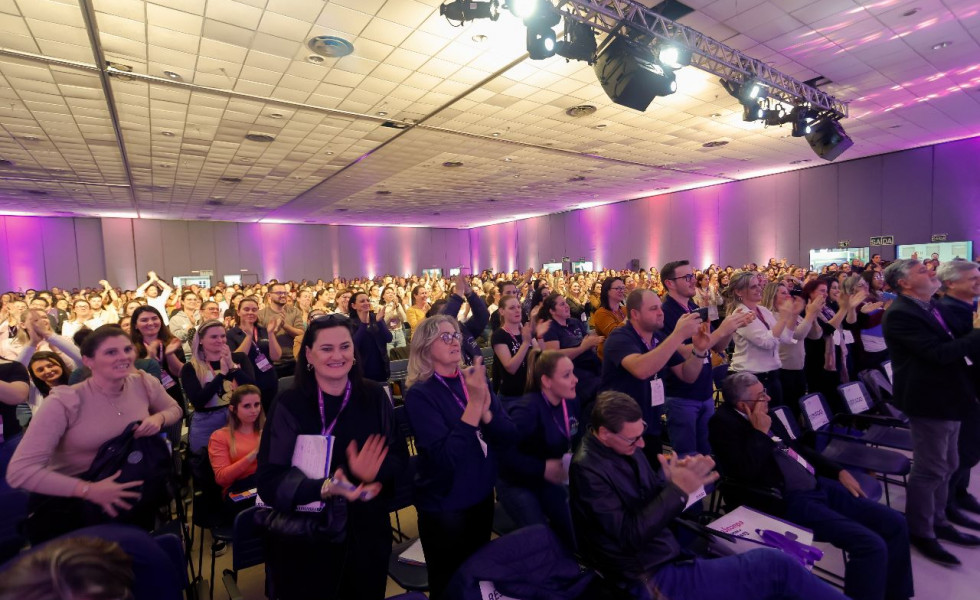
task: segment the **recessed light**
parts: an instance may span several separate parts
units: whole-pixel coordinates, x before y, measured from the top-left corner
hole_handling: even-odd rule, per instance
[[[322,57],[317,55],[309,55],[306,60],[311,63],[314,64],[320,64],[324,62],[326,60]]]
[[[934,50],[939,50],[944,49],[951,46],[954,43],[951,41],[943,41],[932,46],[933,51]]]
[[[166,137],[174,137],[175,135],[175,133],[171,131],[162,131],[161,134],[162,135]]]
[[[388,115],[389,114],[385,111],[378,111],[376,114],[383,117]]]
[[[889,126],[889,129],[897,129],[902,127],[902,125],[901,124],[897,124],[895,125]]]
[[[162,73],[168,78],[172,80],[178,81],[182,80],[182,76],[176,72],[167,70]]]
[[[702,147],[707,148],[714,148],[724,146],[730,143],[726,140],[718,140],[716,141],[712,141],[702,144]]]
[[[339,208],[335,209],[335,212],[342,213],[342,212],[346,212],[349,210],[346,208]]]
[[[501,133],[499,132],[494,132],[490,134],[492,135],[490,136],[495,137],[500,137],[501,135]]]
[[[790,164],[801,164],[809,162],[811,162],[811,159],[799,159],[797,160],[791,161]]]
[[[224,203],[222,199],[218,198],[213,198],[208,200],[204,203],[208,206],[222,206]]]
[[[173,164],[171,163],[161,163],[159,166],[162,168],[168,169],[173,167]]]
[[[461,167],[465,164],[464,163],[459,161],[447,161],[443,163],[442,162],[442,166],[449,168],[456,168]]]
[[[44,196],[48,195],[48,192],[43,190],[35,190],[31,189],[33,190],[27,190],[28,194],[40,196]]]
[[[277,112],[274,112],[267,115],[271,118],[276,119],[281,119],[285,116],[281,113]]]
[[[326,153],[325,151],[325,155],[332,155],[335,153],[331,151],[327,151]]]
[[[250,133],[245,136],[245,139],[254,142],[269,143],[274,141],[275,137],[271,135],[262,133]]]
[[[604,124],[600,123],[595,126],[596,129],[603,129],[607,127],[607,124]]]
[[[388,190],[378,190],[374,193],[377,195],[390,195],[392,192]]]
[[[505,162],[511,162],[513,159],[509,157],[506,157],[502,160]]]
[[[25,141],[32,142],[36,142],[40,140],[41,139],[35,136],[29,135],[27,136],[22,136],[21,139]]]
[[[565,111],[568,116],[573,117],[580,117],[590,115],[595,113],[597,109],[594,105],[578,105],[569,108]]]
[[[235,160],[240,163],[252,163],[253,159],[249,157],[241,157]]]
[[[483,43],[487,41],[488,40],[488,36],[483,34],[479,34],[472,36],[471,40],[477,43]]]
[[[719,118],[723,116],[722,113],[720,113],[716,112],[709,115],[712,118]]]

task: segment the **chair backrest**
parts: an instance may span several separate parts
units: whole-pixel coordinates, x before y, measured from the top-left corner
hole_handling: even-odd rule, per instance
[[[174,566],[176,572],[180,574],[180,588],[187,589],[190,584],[187,570],[185,553],[183,544],[180,537],[172,532],[153,536],[154,540],[161,549],[167,554]]]
[[[889,382],[893,384],[894,383],[892,365],[892,360],[887,360],[882,363],[881,367]]]
[[[484,360],[484,364],[485,368],[489,371],[492,366],[494,362],[495,357],[494,352],[492,347],[488,346],[481,349],[481,352]]]
[[[806,395],[800,398],[799,402],[804,424],[807,430],[814,431],[818,431],[827,426],[830,422],[831,413],[821,393],[815,393]]]
[[[290,389],[294,386],[294,376],[290,375],[290,376],[281,377],[278,381],[278,388],[280,391]]]
[[[882,371],[875,369],[867,369],[859,373],[859,378],[865,385],[872,399],[876,405],[880,405],[891,400],[893,396],[893,390],[892,385]]]
[[[410,455],[404,469],[395,475],[394,490],[387,507],[389,512],[394,512],[406,508],[414,503],[414,483],[418,456]],[[396,443],[404,443],[409,450],[413,447],[412,438],[414,434],[407,416],[404,405],[394,407],[394,416],[397,438]]]
[[[849,414],[855,415],[864,413],[870,410],[873,404],[873,401],[864,384],[860,381],[853,381],[838,386],[838,392],[843,401],[843,405]]]
[[[390,381],[398,381],[407,377],[408,359],[402,359],[398,360],[392,360],[390,363]]]
[[[794,415],[786,406],[775,406],[770,409],[770,417],[777,419],[788,434],[791,439],[795,440],[800,438],[801,434]]]
[[[232,548],[233,552],[232,561],[232,569],[237,572],[247,568],[261,564],[265,562],[264,541],[262,531],[255,518],[256,513],[262,507],[252,506],[240,513],[234,518]]]

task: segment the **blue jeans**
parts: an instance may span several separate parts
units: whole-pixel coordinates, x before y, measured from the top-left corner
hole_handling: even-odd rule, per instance
[[[708,422],[715,412],[713,398],[701,400],[673,397],[666,397],[667,427],[672,447],[677,456],[685,456],[695,454],[711,455],[711,450],[708,438]]]
[[[647,585],[655,587],[662,596],[657,596],[649,589],[639,589],[633,593],[638,598],[668,598],[672,600],[701,600],[707,598],[724,598],[728,600],[841,600],[845,598],[839,591],[810,573],[796,560],[783,552],[773,549],[757,549],[742,554],[712,559],[697,559],[671,564],[660,568],[650,579]]]
[[[572,551],[576,549],[570,512],[568,491],[565,486],[544,482],[532,489],[511,484],[498,478],[496,488],[498,499],[518,527],[523,527],[538,524],[549,525],[567,547]]]
[[[907,524],[902,514],[882,504],[861,498],[855,498],[836,482],[821,478],[817,490],[786,493],[786,519],[813,530],[815,540],[828,542],[847,552],[844,588],[846,595],[854,600],[893,600],[910,598],[914,594]]]
[[[207,455],[207,448],[209,440],[213,432],[227,425],[228,421],[228,408],[221,410],[216,410],[208,412],[196,411],[192,414],[189,429],[188,438],[189,448],[192,453]]]

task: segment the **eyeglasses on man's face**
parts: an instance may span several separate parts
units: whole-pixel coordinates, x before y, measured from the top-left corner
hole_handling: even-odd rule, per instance
[[[675,281],[681,279],[682,279],[689,283],[694,280],[695,276],[695,275],[691,274],[688,274],[680,276],[670,278],[670,279]]]
[[[446,345],[452,344],[453,341],[459,342],[461,339],[461,332],[451,332],[453,333],[446,332],[438,334],[438,338],[442,340]]]
[[[629,447],[633,447],[637,445],[642,438],[647,429],[647,423],[644,421],[642,421],[643,429],[643,433],[637,436],[633,437],[628,437],[623,435],[619,433],[612,433],[626,443]]]

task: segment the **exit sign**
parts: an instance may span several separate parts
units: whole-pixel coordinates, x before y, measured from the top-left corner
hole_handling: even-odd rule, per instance
[[[943,233],[941,234],[933,234],[931,237],[931,241],[934,242],[943,242],[947,241],[948,235],[949,234]]]
[[[870,246],[881,246],[894,245],[895,243],[893,235],[888,235],[886,236],[876,236],[870,238]]]

